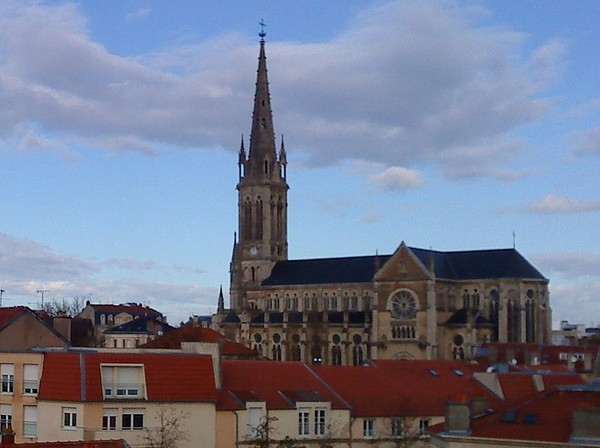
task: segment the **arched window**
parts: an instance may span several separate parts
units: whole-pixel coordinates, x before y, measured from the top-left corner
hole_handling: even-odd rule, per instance
[[[100,323],[101,325],[105,325],[106,323],[106,316],[103,314],[101,314],[100,317]]]
[[[469,309],[471,304],[470,301],[470,295],[467,289],[465,289],[463,295],[463,308],[468,309]]]
[[[358,298],[355,292],[353,294],[350,300],[350,309],[354,310],[358,310]]]
[[[331,365],[342,365],[342,357],[341,338],[338,334],[334,334],[332,338],[331,357]]]
[[[535,342],[535,303],[532,299],[528,299],[526,303],[526,307],[525,311],[526,315],[526,342]]]
[[[301,360],[301,356],[300,337],[298,334],[294,334],[291,339],[292,343],[290,349],[290,360],[295,361],[299,361]]]
[[[278,361],[282,361],[281,337],[279,333],[275,333],[272,338],[273,343],[272,352],[272,359]]]
[[[352,339],[353,343],[353,347],[352,351],[353,357],[353,365],[361,365],[363,362],[363,350],[361,345],[362,343],[362,338],[359,334],[355,334]]]
[[[264,219],[263,212],[263,202],[259,195],[259,197],[256,202],[256,239],[262,239],[263,237],[263,223]]]

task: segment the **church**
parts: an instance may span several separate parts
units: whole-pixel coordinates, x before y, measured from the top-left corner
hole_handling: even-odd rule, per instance
[[[328,365],[360,365],[366,359],[470,359],[480,343],[490,341],[520,343],[550,343],[551,313],[547,279],[514,248],[485,250],[443,252],[409,246],[402,241],[393,254],[329,258],[289,260],[287,232],[287,156],[282,136],[278,149],[276,144],[267,72],[264,32],[261,34],[250,139],[247,153],[242,137],[238,165],[238,231],[235,238],[230,268],[230,308],[226,309],[222,292],[219,297],[217,313],[213,316],[212,326],[231,338],[257,350],[262,356],[275,360],[295,360]]]

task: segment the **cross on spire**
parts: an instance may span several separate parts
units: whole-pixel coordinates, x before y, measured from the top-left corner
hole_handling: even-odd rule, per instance
[[[261,20],[259,23],[261,29],[259,33],[259,38],[260,36],[262,41],[263,40],[266,35],[265,29],[266,25],[264,21],[265,20],[261,18]]]

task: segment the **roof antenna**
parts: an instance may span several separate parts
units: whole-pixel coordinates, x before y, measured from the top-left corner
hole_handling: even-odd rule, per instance
[[[517,248],[516,247],[516,233],[513,229],[512,235],[513,239],[513,249]]]

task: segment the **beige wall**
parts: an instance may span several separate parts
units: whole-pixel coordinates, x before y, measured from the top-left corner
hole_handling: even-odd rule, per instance
[[[278,441],[287,439],[306,447],[318,447],[322,445],[324,440],[335,438],[341,442],[327,445],[340,448],[349,446],[348,442],[350,415],[348,410],[327,409],[325,435],[316,437],[313,432],[314,424],[313,410],[317,408],[329,408],[329,403],[312,403],[297,403],[297,409],[275,410],[268,411],[263,407],[262,422],[269,418],[270,426],[269,437],[272,441],[272,446],[277,446]],[[235,411],[217,411],[217,448],[224,448],[237,446],[256,446],[256,440],[252,438],[248,421],[248,410]],[[310,408],[310,415],[309,424],[312,435],[306,436],[298,436],[298,408]],[[260,406],[259,402],[252,405]]]
[[[38,441],[49,441],[54,440],[61,441],[91,439],[91,440],[124,438],[132,447],[142,447],[147,445],[143,437],[148,434],[148,429],[160,427],[159,421],[161,409],[168,415],[176,415],[181,425],[181,429],[186,438],[178,441],[177,448],[215,447],[215,437],[216,417],[214,404],[201,402],[189,403],[168,402],[158,403],[141,400],[137,401],[126,401],[114,400],[101,403],[81,403],[40,401],[38,408],[39,415],[44,415],[38,424]],[[143,409],[145,430],[121,430],[121,416],[123,409]],[[77,409],[77,429],[63,428],[62,421],[62,415],[64,407],[73,407]],[[117,421],[117,430],[102,430],[102,418],[104,409],[116,409]]]
[[[37,319],[31,314],[26,312],[21,314],[12,322],[0,332],[0,350],[28,350],[34,347],[67,347],[69,344],[48,327]]]
[[[0,364],[12,364],[14,369],[14,374],[13,393],[0,393],[0,404],[12,405],[12,426],[15,433],[15,440],[18,444],[32,439],[30,438],[23,438],[23,418],[24,406],[35,406],[37,402],[37,394],[24,394],[23,386],[24,370],[25,365],[38,365],[38,387],[42,372],[43,358],[43,354],[33,353],[6,353],[2,352],[0,355]]]

